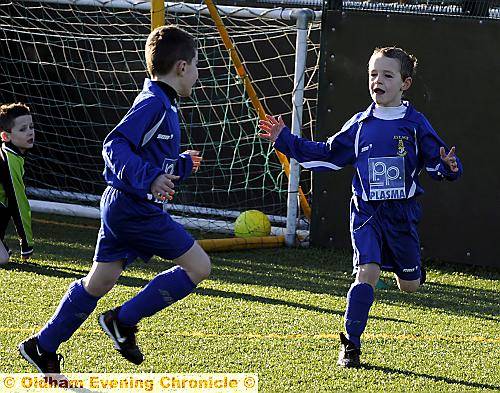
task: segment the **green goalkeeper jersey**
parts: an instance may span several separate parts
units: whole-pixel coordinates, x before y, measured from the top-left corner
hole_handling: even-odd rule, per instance
[[[16,146],[11,143],[4,142],[0,150],[0,240],[4,241],[5,231],[10,220],[12,217],[20,242],[22,256],[28,256],[32,254],[33,250],[33,238],[31,224],[31,210],[26,193],[23,179],[24,173],[24,157]]]

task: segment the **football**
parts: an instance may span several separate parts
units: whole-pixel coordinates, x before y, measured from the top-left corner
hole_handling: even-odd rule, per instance
[[[234,226],[234,233],[236,237],[256,237],[269,236],[271,232],[271,224],[267,216],[263,213],[257,210],[249,210],[240,214],[236,220]]]

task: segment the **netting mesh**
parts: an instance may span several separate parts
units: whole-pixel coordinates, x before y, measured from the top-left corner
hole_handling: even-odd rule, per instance
[[[77,1],[70,4],[55,4],[51,2],[15,2],[0,4],[0,75],[0,98],[1,102],[24,101],[32,107],[37,133],[35,147],[29,157],[27,166],[27,185],[36,188],[99,195],[103,189],[101,148],[104,137],[119,121],[127,111],[146,77],[143,49],[150,27],[149,10],[133,6],[135,2],[130,1],[130,9],[83,5]],[[210,17],[203,15],[192,5],[191,14],[174,13],[173,8],[168,6],[166,14],[167,23],[175,23],[195,35],[199,41],[199,81],[191,98],[181,101],[182,147],[201,150],[204,158],[202,170],[183,185],[174,202],[180,204],[241,211],[256,208],[272,215],[285,215],[287,179],[269,143],[256,136],[257,117]],[[289,124],[291,120],[296,31],[294,22],[263,18],[257,14],[248,19],[222,13],[223,19],[254,82],[255,87],[269,113],[282,113]],[[319,53],[319,24],[312,23],[309,32],[307,69],[305,77],[304,135],[311,138],[316,108],[317,64]],[[308,194],[310,179],[306,173],[301,184]],[[88,197],[86,202],[96,204],[96,198]]]
[[[400,0],[396,1],[372,0],[367,1],[344,1],[342,5],[345,10],[357,10],[383,12],[412,14],[427,15],[440,15],[454,17],[474,17],[500,19],[500,2],[497,0]]]
[[[298,7],[305,7],[318,10],[323,8],[328,9],[342,9],[348,11],[356,10],[382,12],[427,15],[443,15],[441,16],[484,18],[500,19],[500,0],[218,0],[217,4],[254,6],[259,7],[265,6]],[[195,4],[196,0],[186,0]]]

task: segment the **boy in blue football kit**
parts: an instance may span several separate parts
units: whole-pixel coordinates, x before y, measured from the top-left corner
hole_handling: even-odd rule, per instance
[[[163,210],[163,202],[172,198],[176,185],[197,170],[202,160],[198,151],[189,150],[180,155],[180,129],[177,102],[179,96],[188,97],[198,77],[197,62],[197,43],[190,34],[174,26],[162,26],[151,32],[146,43],[146,62],[150,79],[145,80],[143,89],[124,118],[108,135],[103,143],[104,175],[107,185],[101,199],[101,221],[92,268],[86,277],[71,283],[53,316],[39,332],[19,345],[20,354],[42,373],[59,373],[61,356],[56,353],[59,345],[70,337],[94,310],[99,299],[112,289],[124,268],[138,257],[147,261],[154,255],[173,260],[176,266],[157,275],[135,296],[122,305],[99,316],[99,324],[122,356],[135,364],[141,364],[144,358],[136,342],[137,325],[140,320],[154,314],[191,293],[197,284],[209,276],[211,267],[209,258],[193,238]]]
[[[455,154],[455,147],[448,149],[425,117],[406,101],[402,101],[402,95],[411,85],[416,59],[398,47],[375,48],[369,62],[369,90],[373,103],[364,111],[353,116],[338,133],[329,138],[326,143],[314,142],[292,135],[281,119],[267,115],[267,121],[260,121],[260,127],[264,132],[261,136],[274,142],[274,147],[289,157],[295,158],[303,167],[316,171],[340,169],[347,165],[353,165],[356,171],[352,184],[353,194],[350,206],[350,228],[353,250],[353,262],[356,279],[348,291],[345,318],[346,335],[340,333],[341,347],[338,362],[341,367],[358,367],[360,363],[361,345],[360,338],[366,326],[370,308],[374,300],[374,289],[382,270],[394,272],[400,291],[415,292],[426,278],[421,266],[419,238],[417,228],[421,215],[421,208],[415,197],[423,193],[418,177],[424,168],[434,180],[455,180],[462,174],[462,166]]]

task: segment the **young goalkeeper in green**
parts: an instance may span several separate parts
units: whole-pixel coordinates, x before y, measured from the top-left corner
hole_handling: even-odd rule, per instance
[[[6,229],[11,217],[15,226],[20,241],[22,258],[28,259],[33,251],[33,239],[31,225],[31,212],[26,193],[23,179],[24,173],[24,157],[27,151],[33,147],[35,134],[32,117],[29,107],[21,103],[0,105],[0,134],[2,143],[0,151],[0,265],[9,262],[10,251],[4,240]]]

